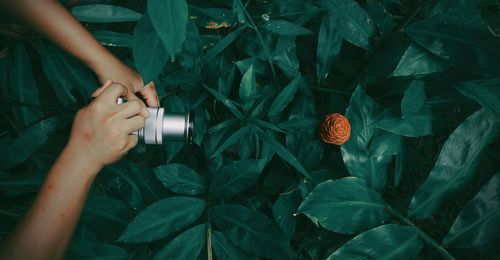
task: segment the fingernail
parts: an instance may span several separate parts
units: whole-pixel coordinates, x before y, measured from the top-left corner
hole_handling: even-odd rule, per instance
[[[147,108],[143,107],[142,109],[142,113],[147,119],[149,116],[149,112]]]

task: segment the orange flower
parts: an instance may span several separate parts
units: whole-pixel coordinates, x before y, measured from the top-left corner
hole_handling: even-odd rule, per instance
[[[343,115],[336,113],[326,115],[323,121],[320,131],[320,135],[323,141],[329,143],[337,145],[341,145],[345,143],[349,139],[350,135],[351,127],[349,122],[347,118]]]

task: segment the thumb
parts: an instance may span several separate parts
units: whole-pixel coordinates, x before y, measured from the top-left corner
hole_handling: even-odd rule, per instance
[[[153,81],[151,81],[142,88],[139,91],[139,92],[146,102],[146,104],[150,107],[159,107],[160,105],[158,96],[155,85]]]
[[[112,80],[108,79],[102,86],[98,88],[92,93],[91,97],[96,97],[100,95],[106,88],[110,86],[113,82]]]

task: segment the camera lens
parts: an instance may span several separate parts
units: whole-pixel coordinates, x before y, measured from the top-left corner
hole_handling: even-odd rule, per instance
[[[165,109],[162,107],[156,108],[148,107],[149,116],[146,120],[144,128],[138,130],[137,133],[140,141],[146,144],[162,144],[165,142],[173,141],[178,142],[183,142],[187,144],[192,144],[194,133],[194,115],[191,111],[185,114],[177,113],[165,113]],[[121,98],[116,102],[119,104],[126,102],[126,98]]]

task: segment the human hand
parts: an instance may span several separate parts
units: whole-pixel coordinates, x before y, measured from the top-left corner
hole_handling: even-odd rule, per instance
[[[143,85],[143,80],[141,76],[133,69],[124,64],[120,61],[114,58],[114,62],[108,61],[114,64],[103,64],[106,65],[95,71],[102,85],[106,80],[110,79],[123,85],[128,89],[130,96],[126,96],[128,100],[133,100],[135,99],[140,100],[132,93],[139,93],[143,97],[146,102],[147,106],[152,107],[158,107],[160,106],[157,92],[155,86],[154,82],[152,81],[145,85]]]
[[[138,141],[138,136],[130,133],[144,127],[148,112],[146,108],[142,106],[137,99],[128,100],[128,102],[121,104],[116,104],[119,97],[134,95],[128,92],[126,87],[108,80],[100,89],[103,90],[98,93],[93,93],[96,97],[89,105],[78,112],[73,123],[70,139],[68,143],[70,150],[75,151],[84,164],[97,167],[99,169],[118,160],[126,154],[131,148],[135,147]]]

